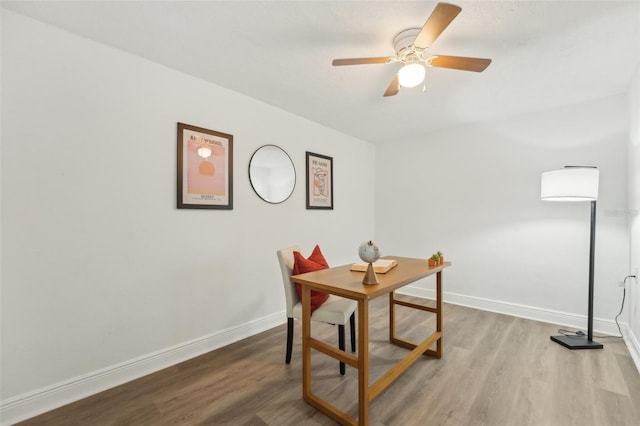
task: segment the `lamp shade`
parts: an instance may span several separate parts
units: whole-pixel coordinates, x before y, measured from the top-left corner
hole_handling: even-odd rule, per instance
[[[590,201],[597,200],[598,196],[599,176],[599,170],[595,167],[588,167],[568,166],[562,169],[545,172],[541,174],[541,199],[547,201]]]

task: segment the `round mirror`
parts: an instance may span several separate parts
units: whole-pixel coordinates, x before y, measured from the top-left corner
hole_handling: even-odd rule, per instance
[[[265,145],[256,150],[252,156],[249,165],[249,178],[252,186],[257,195],[265,201],[271,203],[280,203],[288,199],[293,192],[295,185],[296,178],[295,169],[292,161],[286,152],[279,147],[274,145]]]

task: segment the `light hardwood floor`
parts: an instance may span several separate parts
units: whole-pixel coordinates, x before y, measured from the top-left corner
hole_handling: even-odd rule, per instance
[[[559,328],[552,325],[453,305],[445,304],[443,359],[423,357],[370,404],[371,425],[413,425],[564,426],[568,425],[597,426],[640,425],[640,376],[622,339],[599,339],[605,346],[603,350],[570,351],[548,339]],[[284,364],[286,325],[281,326],[180,364],[31,419],[20,424],[30,425],[334,425],[332,421],[301,400],[301,324],[296,320],[294,349],[291,365]],[[346,376],[340,376],[337,361],[316,352],[312,357],[313,371],[313,391],[353,416],[357,415],[357,379],[355,370],[347,366]],[[371,374],[372,382],[407,351],[388,343],[388,298],[382,297],[370,304]],[[434,327],[433,314],[397,308],[398,330],[406,330],[401,335],[408,338],[424,336]],[[337,327],[313,323],[312,334],[337,346]]]

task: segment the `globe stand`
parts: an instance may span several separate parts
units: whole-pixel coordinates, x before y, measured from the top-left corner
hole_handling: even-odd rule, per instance
[[[379,282],[378,277],[377,277],[373,266],[372,263],[369,263],[363,280],[362,283],[366,285],[374,285],[379,284]]]

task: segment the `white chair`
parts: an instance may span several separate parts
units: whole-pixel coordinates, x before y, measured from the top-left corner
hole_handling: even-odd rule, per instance
[[[349,320],[350,324],[351,347],[353,353],[355,351],[355,311],[357,307],[357,302],[352,300],[333,295],[330,295],[328,299],[319,307],[314,311],[311,317],[312,320],[331,324],[338,325],[339,348],[344,351],[345,347],[345,325]],[[294,283],[290,280],[293,270],[294,259],[293,252],[301,250],[298,246],[293,246],[278,250],[277,254],[281,269],[285,292],[287,313],[288,320],[287,325],[287,336],[286,363],[290,364],[293,340],[294,318],[302,318],[302,304],[297,294]],[[344,363],[340,362],[340,374],[345,375],[345,367]]]

